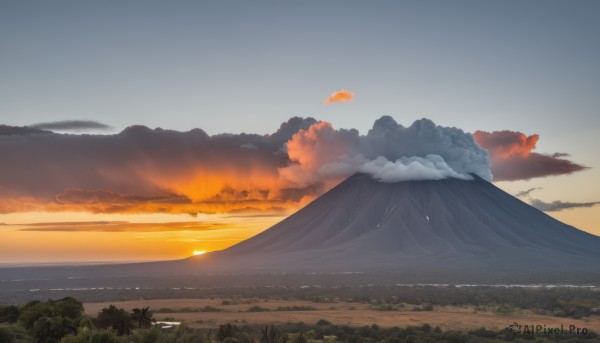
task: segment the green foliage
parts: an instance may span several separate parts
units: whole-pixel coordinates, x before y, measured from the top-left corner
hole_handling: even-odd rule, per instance
[[[283,343],[287,342],[287,335],[280,329],[274,325],[267,325],[262,329],[261,334],[261,338],[260,343]]]
[[[37,319],[32,328],[33,337],[35,338],[36,342],[57,342],[67,335],[73,335],[77,334],[77,328],[71,319],[64,317],[46,317],[44,316]]]
[[[119,343],[124,341],[117,337],[115,333],[111,331],[103,331],[105,332],[101,332],[95,333],[91,336],[90,343]]]
[[[219,342],[223,342],[225,339],[234,337],[238,331],[238,330],[237,326],[227,323],[229,324],[220,325],[220,326],[217,332],[216,337]]]
[[[251,312],[265,312],[270,310],[266,308],[265,308],[255,305],[253,306],[252,306],[246,311]]]
[[[152,327],[152,328],[145,330],[139,330],[135,332],[132,338],[132,341],[136,343],[158,343],[162,335],[161,329],[157,327]]]
[[[74,321],[82,317],[83,313],[83,307],[81,303],[75,299],[70,297],[57,300],[49,300],[45,302],[34,301],[27,304],[22,308],[18,319],[27,330],[31,330],[36,322],[42,317],[51,318],[60,317],[70,319]]]
[[[149,307],[144,307],[142,308],[136,308],[132,309],[132,313],[130,315],[131,320],[135,323],[138,328],[148,328],[152,325],[153,319],[153,315],[151,311],[149,311]]]
[[[4,326],[0,326],[0,342],[7,343],[12,343],[16,342],[16,335],[9,328]]]
[[[332,323],[324,319],[320,319],[316,324],[318,326],[327,326],[332,325]]]
[[[122,335],[129,334],[133,327],[133,323],[130,316],[125,310],[121,308],[116,308],[113,304],[108,307],[102,309],[99,313],[96,321],[98,327],[108,329],[112,329],[116,331],[118,335]]]
[[[304,332],[301,332],[295,336],[292,341],[292,343],[308,343],[308,339]]]
[[[0,306],[0,323],[14,323],[17,321],[20,314],[20,311],[18,307],[13,305],[8,305],[10,306]]]
[[[14,316],[18,312],[18,320],[11,324],[0,324],[0,343],[155,343],[245,343],[257,342],[266,343],[306,343],[310,341],[363,343],[442,342],[479,342],[483,343],[504,342],[553,342],[558,341],[581,342],[598,342],[598,335],[592,332],[574,337],[567,335],[551,336],[520,336],[516,337],[505,329],[498,331],[482,328],[470,330],[445,330],[426,324],[419,326],[399,328],[386,328],[375,325],[359,327],[344,325],[335,325],[323,318],[314,324],[293,323],[265,326],[244,324],[241,328],[231,324],[221,325],[216,332],[210,330],[188,328],[184,325],[167,329],[152,326],[152,313],[148,307],[137,308],[129,313],[112,305],[101,310],[96,319],[83,316],[81,303],[71,297],[44,302],[34,301],[15,309],[3,305],[0,309]],[[582,296],[565,299],[556,299],[553,303],[555,311],[562,311],[567,315],[578,315],[567,312],[580,310],[585,314],[587,298]],[[392,297],[370,297],[367,301],[381,306],[390,305],[397,306],[402,304],[402,294]],[[423,297],[419,300],[422,311],[436,303],[431,298]],[[506,313],[515,309],[510,303],[504,304],[497,304],[486,307],[497,310],[504,306],[508,309]],[[300,307],[289,307],[284,310],[299,310]]]
[[[218,308],[207,305],[197,311],[200,312],[221,312],[222,310]]]
[[[494,338],[498,336],[498,333],[494,331],[486,329],[487,328],[480,328],[478,329],[472,330],[468,332],[469,335],[484,338]]]

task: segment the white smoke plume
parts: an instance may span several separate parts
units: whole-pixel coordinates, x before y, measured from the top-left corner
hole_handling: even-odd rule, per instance
[[[428,119],[417,120],[410,127],[404,127],[387,115],[375,121],[373,128],[365,135],[360,135],[357,130],[334,129],[330,123],[318,122],[295,134],[287,144],[288,157],[295,163],[279,169],[281,175],[297,186],[303,186],[319,180],[334,179],[349,176],[356,172],[364,172],[383,182],[394,182],[414,180],[437,180],[447,178],[472,179],[474,174],[488,181],[492,180],[488,152],[475,143],[472,135],[459,129],[438,126]]]

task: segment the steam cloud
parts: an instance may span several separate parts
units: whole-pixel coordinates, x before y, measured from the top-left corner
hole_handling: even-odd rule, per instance
[[[494,179],[498,181],[507,180],[518,180],[555,175],[569,174],[587,168],[564,158],[569,154],[561,153],[556,153],[551,155],[547,155],[533,152],[540,137],[536,134],[528,136],[520,132],[510,131],[497,131],[493,132],[477,131],[474,134],[475,139],[479,145],[488,150],[490,154]]]
[[[73,210],[100,213],[246,213],[260,210],[280,213],[306,203],[355,172],[364,172],[383,182],[448,178],[472,179],[474,174],[487,180],[492,180],[487,152],[474,142],[473,136],[459,129],[438,126],[428,119],[417,120],[408,128],[400,125],[390,117],[384,116],[376,121],[365,136],[354,129],[334,129],[331,124],[310,118],[292,118],[271,135],[241,134],[222,134],[210,136],[200,129],[183,132],[132,126],[115,135],[66,135],[31,129],[7,127],[0,136],[0,156],[4,157],[0,171],[0,212]]]
[[[471,173],[491,182],[492,176],[489,166],[488,153],[475,143],[472,136],[459,129],[438,126],[428,119],[417,120],[409,127],[404,127],[387,115],[377,120],[367,134],[363,136],[357,130],[333,129],[330,123],[320,122],[312,125],[306,130],[298,131],[287,144],[288,155],[293,164],[280,169],[281,175],[295,185],[304,186],[319,180],[337,179],[351,175],[356,172],[365,172],[384,182],[431,179],[436,180],[451,177],[466,179],[472,179]]]

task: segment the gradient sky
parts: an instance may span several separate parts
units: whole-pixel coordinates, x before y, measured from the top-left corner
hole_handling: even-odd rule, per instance
[[[201,1],[1,1],[0,6],[0,124],[19,126],[65,120],[93,120],[112,126],[115,134],[133,123],[185,131],[198,127],[210,134],[226,132],[272,133],[291,116],[311,116],[331,123],[337,128],[355,128],[364,134],[381,115],[390,115],[405,126],[424,116],[443,126],[456,126],[468,132],[510,130],[539,135],[536,152],[570,154],[570,160],[591,168],[569,175],[536,178],[526,181],[502,181],[495,184],[512,194],[535,187],[544,188],[532,194],[545,201],[600,202],[600,155],[597,150],[600,127],[600,3],[596,1],[380,1],[376,3],[361,1]],[[225,218],[218,216],[196,219],[186,215],[96,215],[77,213],[0,213],[0,223],[16,224],[71,221],[188,222],[193,220],[216,221],[229,227],[218,235],[204,231],[125,232],[40,233],[1,228],[0,262],[88,260],[166,259],[186,256],[193,250],[216,250],[264,229],[283,217]],[[548,213],[555,217],[592,233],[600,234],[600,206]],[[355,93],[354,101],[323,106],[326,96],[342,87]],[[108,255],[104,244],[118,242]],[[62,242],[60,248],[47,246],[48,241]],[[157,250],[160,241],[173,243]]]

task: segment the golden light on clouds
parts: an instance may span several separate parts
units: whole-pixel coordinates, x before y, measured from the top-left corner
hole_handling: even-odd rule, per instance
[[[0,262],[7,263],[69,262],[171,260],[224,249],[263,231],[281,220],[282,216],[220,215],[199,215],[195,218],[188,215],[166,215],[157,214],[143,215],[71,213],[31,213],[0,214],[2,237],[0,241]],[[31,222],[32,217],[41,222]]]
[[[339,90],[334,92],[328,97],[324,100],[324,104],[329,105],[334,103],[345,102],[349,102],[353,100],[354,98],[354,93],[348,90],[342,88],[342,89]]]

